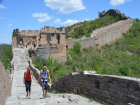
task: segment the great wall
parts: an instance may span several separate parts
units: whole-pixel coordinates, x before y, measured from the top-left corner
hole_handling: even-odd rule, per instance
[[[32,44],[34,40],[38,46],[33,50],[36,50],[36,56],[48,57],[49,54],[61,61],[66,61],[66,47],[70,48],[75,44],[73,43],[79,42],[82,46],[82,48],[92,46],[99,44],[99,46],[104,45],[108,43],[113,42],[117,39],[122,37],[122,34],[127,32],[130,28],[135,22],[135,19],[130,19],[129,17],[125,20],[124,18],[118,22],[99,29],[95,30],[91,33],[91,37],[84,37],[80,39],[69,39],[65,41],[65,32],[64,28],[53,28],[45,26],[44,28],[39,31],[21,31],[20,33],[18,29],[13,30],[12,45],[13,59],[11,62],[11,74],[5,70],[3,65],[0,61],[0,105],[21,105],[25,104],[30,105],[54,105],[58,104],[63,105],[73,105],[77,104],[82,105],[102,105],[100,104],[107,105],[140,105],[140,79],[128,77],[111,75],[100,75],[93,71],[85,71],[78,73],[72,73],[61,78],[57,81],[52,84],[48,84],[48,91],[55,90],[59,92],[63,92],[65,94],[56,94],[48,93],[50,97],[42,100],[42,95],[41,86],[32,81],[32,86],[31,99],[26,98],[25,86],[23,83],[23,73],[29,65],[34,74],[35,78],[38,78],[40,71],[36,68],[34,66],[29,58],[28,49],[34,46]],[[31,44],[27,46],[27,48],[21,45],[19,41],[26,43],[28,40]],[[95,101],[90,102],[87,98],[80,96],[80,94],[86,95],[86,97],[90,98],[94,98]],[[78,95],[71,94],[75,90]]]
[[[99,44],[99,46],[101,46],[107,44],[111,42],[113,42],[117,39],[121,38],[123,33],[126,33],[130,28],[134,24],[135,20],[129,19],[125,20],[121,20],[113,24],[103,27],[93,31],[90,36],[91,37],[83,37],[79,39],[74,39],[70,38],[66,40],[66,44],[68,48],[68,49],[72,47],[74,44],[75,43],[77,42],[81,44],[82,48],[88,47],[91,46],[96,46],[94,45]]]

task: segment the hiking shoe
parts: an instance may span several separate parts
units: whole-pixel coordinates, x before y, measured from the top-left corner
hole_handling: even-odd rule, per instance
[[[47,94],[48,95],[44,95],[48,98],[51,97]]]
[[[45,98],[45,94],[43,94],[43,98]]]
[[[30,95],[28,98],[31,99]]]

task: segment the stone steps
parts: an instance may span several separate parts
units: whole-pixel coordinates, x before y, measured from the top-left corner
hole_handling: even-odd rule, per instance
[[[28,62],[28,54],[26,50],[24,49],[19,48],[15,48],[14,50],[13,48],[13,58],[14,66],[14,70],[26,70],[29,65]]]
[[[27,52],[26,50],[22,49],[13,49],[13,53],[14,71],[13,81],[12,85],[12,89],[11,96],[7,99],[6,104],[7,105],[86,105],[102,105],[94,101],[90,103],[88,99],[81,96],[76,95],[72,94],[55,94],[49,93],[47,94],[51,97],[47,98],[43,98],[42,93],[43,95],[42,88],[39,84],[37,84],[35,83],[32,78],[31,91],[31,99],[26,98],[26,95],[25,84],[23,84],[23,80],[24,72],[25,72],[28,65],[27,59],[28,61],[28,56],[26,56]]]
[[[42,88],[39,84],[36,84],[32,79],[31,90],[31,99],[26,98],[26,94],[25,85],[23,83],[23,75],[25,70],[18,70],[20,71],[15,71],[13,81],[12,87],[12,91],[11,95],[7,100],[6,105],[102,105],[94,101],[90,102],[89,99],[86,98],[78,95],[70,94],[66,93],[68,94],[57,94],[49,93],[47,94],[51,97],[47,98],[43,98],[42,93],[43,95]]]

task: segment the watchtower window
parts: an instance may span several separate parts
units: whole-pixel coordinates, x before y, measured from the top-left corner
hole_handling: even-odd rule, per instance
[[[95,87],[96,89],[100,89],[100,82],[97,80],[95,80]]]
[[[20,45],[22,45],[22,41],[20,41]]]
[[[68,50],[68,45],[66,45],[66,49]]]

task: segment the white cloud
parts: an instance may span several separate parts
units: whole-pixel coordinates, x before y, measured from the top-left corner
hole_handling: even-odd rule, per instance
[[[0,19],[4,19],[6,18],[0,17]]]
[[[45,0],[43,1],[47,4],[44,4],[54,10],[60,9],[59,10],[60,12],[64,14],[71,13],[75,11],[77,11],[82,10],[86,8],[87,7],[83,6],[82,0]]]
[[[79,20],[75,20],[69,19],[64,22],[61,21],[61,19],[57,19],[53,22],[56,24],[57,23],[65,25],[71,25],[79,22],[77,21]]]
[[[60,23],[61,21],[61,19],[57,19],[53,22],[56,24],[56,23]]]
[[[27,26],[27,28],[33,27],[31,26]]]
[[[9,30],[10,26],[14,25],[12,24],[8,24],[6,28],[8,28]]]
[[[45,22],[51,20],[51,19],[48,15],[47,17],[38,19],[39,22]]]
[[[38,22],[45,22],[50,20],[52,19],[50,18],[54,16],[49,16],[47,13],[34,13],[33,12],[32,17],[40,17],[38,20]]]
[[[125,3],[125,1],[130,2],[128,1],[132,1],[130,0],[110,0],[109,4],[116,6],[114,5],[120,5]]]
[[[3,6],[5,5],[0,4],[0,8],[2,9],[7,8]]]
[[[79,22],[77,21],[79,20],[72,20],[70,19],[64,22],[59,23],[62,24],[67,25],[71,25]]]
[[[12,24],[8,24],[8,26],[12,26]]]
[[[4,39],[0,39],[2,41]]]
[[[19,20],[6,20],[10,22],[18,21]]]
[[[24,29],[20,29],[20,31],[22,30],[26,30]]]
[[[33,12],[32,17],[45,17],[49,15],[46,13],[34,13]]]

